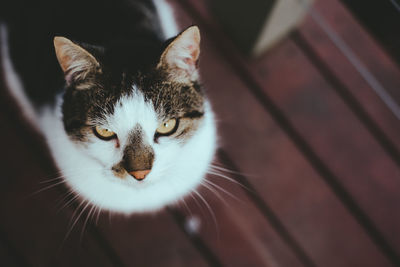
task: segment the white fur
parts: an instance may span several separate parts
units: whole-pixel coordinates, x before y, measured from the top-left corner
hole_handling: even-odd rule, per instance
[[[23,88],[21,81],[16,72],[10,58],[8,44],[8,34],[6,26],[4,24],[0,24],[0,51],[2,60],[1,65],[5,74],[5,81],[8,88],[13,88],[9,91],[12,97],[17,100],[17,104],[25,117],[28,119],[32,126],[36,127],[37,123],[37,119],[36,114],[33,107],[25,94]]]
[[[176,36],[179,32],[178,33],[178,28],[175,21],[172,8],[170,6],[165,0],[153,0],[158,14],[160,19],[162,28],[166,39]]]
[[[46,136],[56,162],[66,178],[67,183],[78,195],[103,209],[124,213],[155,211],[175,202],[196,188],[201,182],[213,158],[216,145],[216,136],[213,115],[208,103],[206,106],[206,111],[204,120],[199,128],[187,143],[183,143],[173,138],[161,137],[158,144],[153,142],[154,133],[159,124],[155,112],[150,104],[145,102],[143,97],[138,91],[134,96],[120,100],[122,105],[118,105],[113,115],[103,122],[104,126],[117,133],[120,143],[120,148],[116,148],[114,141],[104,141],[93,136],[85,147],[77,145],[69,139],[64,130],[61,121],[60,104],[55,112],[49,108],[44,109],[41,118],[41,127]],[[128,175],[121,179],[113,175],[111,167],[122,160],[122,152],[127,142],[128,135],[137,125],[141,126],[145,133],[145,141],[153,147],[155,154],[155,159],[152,170],[144,180],[139,182]]]

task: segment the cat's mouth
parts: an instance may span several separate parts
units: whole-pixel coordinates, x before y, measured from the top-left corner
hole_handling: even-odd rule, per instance
[[[126,169],[123,164],[123,162],[120,162],[112,167],[111,169],[113,174],[118,178],[123,179],[129,178],[135,179],[138,181],[143,181],[150,172],[152,170],[137,170],[129,172]]]

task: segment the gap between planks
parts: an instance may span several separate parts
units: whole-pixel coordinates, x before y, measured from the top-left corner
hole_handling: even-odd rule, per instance
[[[217,48],[225,59],[233,68],[241,79],[247,86],[266,111],[271,114],[275,121],[294,143],[328,186],[337,197],[352,214],[361,227],[387,258],[396,266],[400,266],[400,257],[393,249],[383,235],[378,229],[367,214],[361,209],[349,193],[339,181],[330,169],[322,161],[302,136],[297,132],[292,124],[282,111],[263,91],[261,87],[253,78],[249,70],[244,66],[242,61],[237,54],[235,49],[228,45],[226,40],[216,31],[212,27],[202,16],[200,13],[185,0],[176,0],[195,20],[199,21],[211,36]],[[395,150],[394,154],[390,154],[395,162],[400,166],[400,158],[394,160],[392,156],[400,154]],[[362,114],[366,112],[360,107]],[[329,75],[334,76],[328,69]],[[379,129],[372,121],[375,128]],[[388,144],[392,144],[387,139]]]

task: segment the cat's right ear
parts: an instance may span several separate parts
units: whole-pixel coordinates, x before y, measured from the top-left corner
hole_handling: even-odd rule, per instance
[[[100,69],[100,65],[93,55],[80,46],[74,43],[68,39],[63,37],[55,37],[54,42],[55,52],[59,63],[64,73],[65,79],[68,85],[69,84],[76,82],[82,81],[89,75],[99,71]]]
[[[198,79],[198,62],[200,51],[200,34],[198,26],[191,26],[179,34],[167,47],[162,54],[160,61],[157,67],[166,69],[172,79],[178,82],[183,82],[185,83],[194,81]]]

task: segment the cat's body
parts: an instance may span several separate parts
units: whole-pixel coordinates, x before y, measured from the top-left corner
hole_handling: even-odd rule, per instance
[[[55,161],[62,172],[67,185],[88,205],[92,204],[103,209],[125,213],[153,211],[175,202],[195,189],[202,181],[215,152],[215,128],[211,108],[198,83],[197,65],[200,37],[197,27],[191,27],[172,40],[177,30],[164,2],[146,0],[116,1],[85,1],[46,1],[29,5],[30,1],[14,2],[15,7],[7,7],[10,13],[1,15],[8,27],[9,50],[2,42],[3,63],[11,89],[25,113],[46,138]],[[18,81],[13,73],[12,65],[21,78],[24,93],[18,93]],[[19,13],[20,18],[11,17],[19,5],[23,6],[26,13]]]

